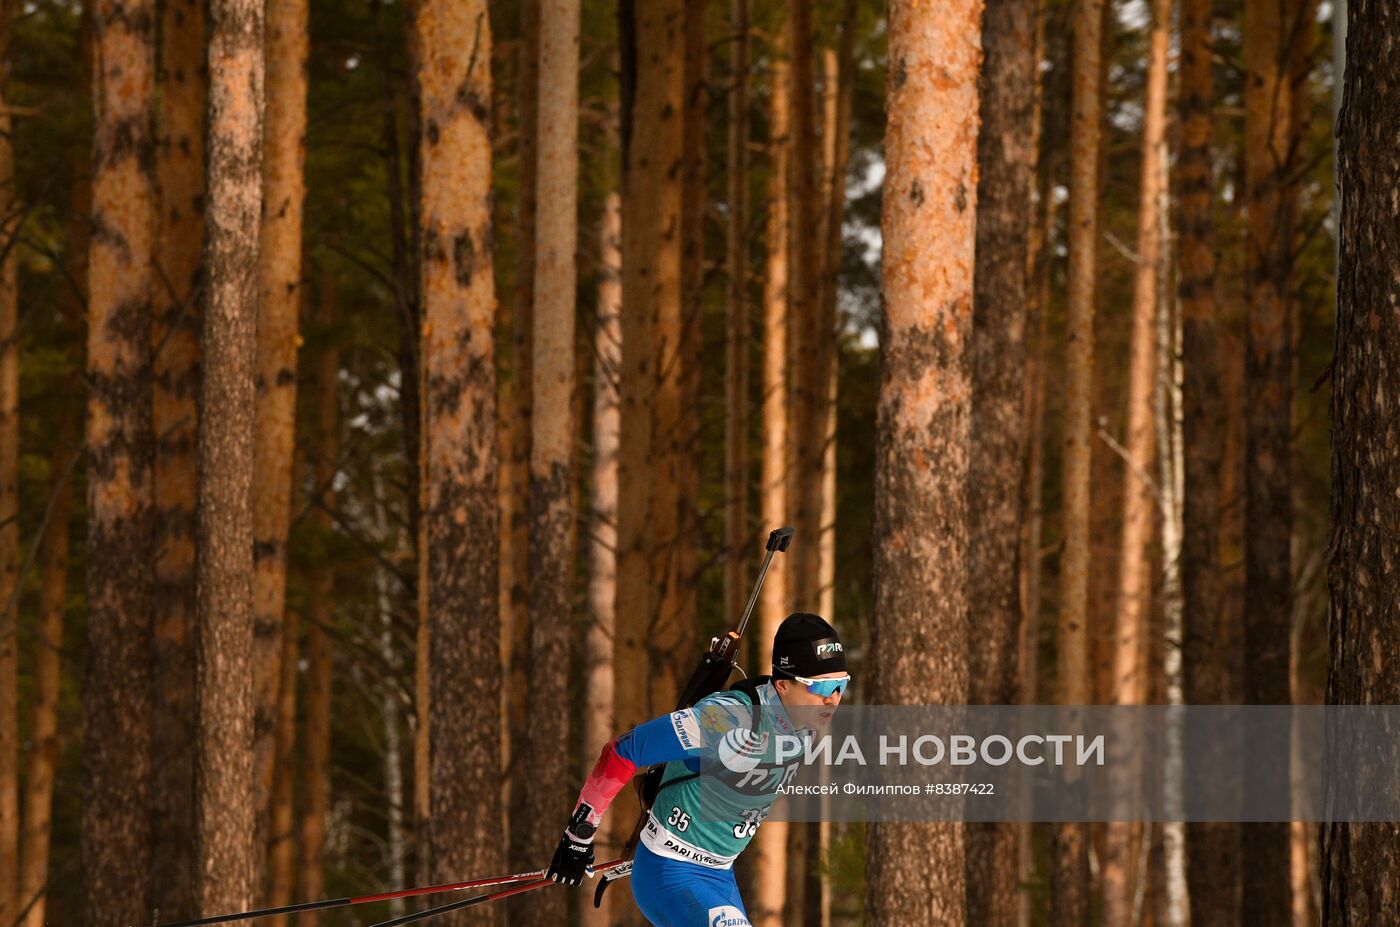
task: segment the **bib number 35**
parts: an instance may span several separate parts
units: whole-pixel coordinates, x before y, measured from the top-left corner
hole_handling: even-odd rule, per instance
[[[667,819],[668,824],[680,832],[684,832],[688,829],[691,819],[689,815],[681,810],[678,806],[673,806],[670,814]]]

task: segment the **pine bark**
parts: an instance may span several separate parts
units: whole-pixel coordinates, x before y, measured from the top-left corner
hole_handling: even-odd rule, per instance
[[[570,701],[569,679],[575,549],[573,421],[578,175],[578,87],[580,0],[542,0],[540,22],[537,201],[549,205],[536,216],[532,402],[536,405],[532,419],[530,467],[529,596],[531,701],[539,705],[564,705]],[[524,791],[530,857],[547,859],[558,839],[559,809],[568,805],[574,785],[569,766],[570,725],[566,712],[532,712],[526,751],[531,786]],[[522,916],[539,923],[561,923],[566,915],[564,893],[535,893],[520,906]]]
[[[261,298],[257,328],[254,530],[254,689],[255,693],[254,752],[258,826],[262,844],[267,844],[276,747],[285,602],[287,537],[290,520],[295,429],[298,317],[301,295],[308,35],[308,5],[306,0],[282,0],[267,6],[266,142],[262,166],[265,202],[261,222],[260,284]]]
[[[766,251],[763,287],[763,350],[761,391],[762,445],[760,484],[760,518],[765,531],[790,523],[792,514],[788,509],[788,367],[789,201],[791,146],[789,42],[785,26],[779,31],[770,53],[769,130],[768,148],[770,165],[765,232]],[[780,927],[786,899],[786,855],[788,823],[768,820],[756,833],[752,846],[755,891],[749,911],[755,927]],[[771,664],[771,641],[787,612],[789,560],[776,558],[765,581],[758,606],[760,631],[755,635],[756,664],[764,673]]]
[[[0,610],[0,704],[0,918],[15,920],[19,906],[19,848],[20,844],[17,603],[15,592],[19,582],[20,559],[18,474],[19,454],[19,370],[18,305],[15,237],[20,229],[9,217],[16,215],[15,176],[10,115],[4,85],[0,81],[0,215],[6,216],[3,231],[4,256],[0,260]],[[0,3],[0,65],[8,71],[12,11],[10,2]]]
[[[152,904],[167,918],[192,918],[195,910],[194,752],[189,749],[195,734],[194,668],[196,448],[200,324],[202,319],[205,188],[205,116],[207,89],[205,4],[192,0],[172,0],[162,7],[160,114],[156,152],[156,173],[159,195],[152,341],[154,353],[153,427],[156,436],[155,481],[156,552],[154,686],[160,694],[152,709]]]
[[[1073,10],[1074,40],[1070,142],[1069,259],[1062,508],[1064,545],[1060,566],[1060,611],[1058,621],[1058,700],[1065,705],[1085,704],[1091,701],[1088,629],[1088,595],[1091,552],[1089,490],[1092,456],[1092,398],[1094,378],[1094,312],[1096,297],[1099,229],[1099,163],[1102,144],[1103,94],[1101,79],[1104,0],[1076,0]],[[1052,923],[1057,927],[1079,927],[1088,915],[1087,827],[1072,823],[1056,826],[1052,883],[1056,902]]]
[[[881,322],[881,372],[877,419],[874,590],[876,623],[872,629],[871,658],[875,704],[963,703],[969,686],[966,621],[969,530],[966,500],[971,417],[973,294],[977,184],[978,73],[982,3],[974,0],[939,5],[897,1],[890,6],[883,272],[885,307]],[[963,828],[951,823],[872,824],[867,839],[866,921],[874,925],[921,923],[963,924],[966,918]],[[937,469],[922,465],[925,459],[939,460]]]
[[[972,396],[968,484],[968,620],[986,631],[989,645],[970,648],[971,704],[1016,704],[1021,700],[1019,654],[1023,616],[1018,594],[1026,429],[1022,381],[1026,365],[1026,326],[1029,223],[1025,220],[1033,186],[1033,110],[1038,63],[1034,56],[1035,0],[988,0],[981,29],[984,58],[979,84],[981,123],[978,139],[977,241],[970,363]],[[970,923],[1012,926],[1018,907],[1017,829],[1010,823],[972,823],[966,829],[967,916]]]
[[[585,680],[587,708],[583,721],[581,775],[587,776],[603,746],[614,736],[614,641],[617,592],[616,544],[617,535],[619,414],[618,375],[621,359],[622,260],[621,195],[615,190],[606,196],[600,233],[600,261],[596,325],[594,336],[593,458],[590,474],[590,517],[588,602],[590,622],[585,639]],[[581,922],[586,927],[606,927],[611,921],[611,891],[599,909],[583,904]],[[606,852],[611,842],[600,845],[600,852]]]
[[[275,736],[273,785],[271,794],[268,831],[268,906],[283,906],[291,903],[296,881],[296,841],[295,805],[297,692],[301,651],[299,615],[290,609],[284,613],[281,629],[280,682]],[[288,917],[269,918],[269,927],[287,927]]]
[[[1332,390],[1332,530],[1328,564],[1329,616],[1328,704],[1387,705],[1400,704],[1400,635],[1394,603],[1400,591],[1393,565],[1400,556],[1393,527],[1400,518],[1400,501],[1394,491],[1400,467],[1400,440],[1393,406],[1400,363],[1400,285],[1394,270],[1400,263],[1400,208],[1393,192],[1400,187],[1400,65],[1393,50],[1400,39],[1400,9],[1378,0],[1349,0],[1344,99],[1338,126],[1341,209],[1337,333]],[[1355,927],[1400,921],[1400,825],[1393,823],[1323,824],[1322,853],[1323,927]],[[1377,783],[1389,771],[1375,767],[1378,760],[1354,752],[1359,774]]]
[[[1292,329],[1289,302],[1293,239],[1289,176],[1296,167],[1289,65],[1291,37],[1306,3],[1282,5],[1274,0],[1249,0],[1244,4],[1246,261],[1247,330],[1245,390],[1245,567],[1244,636],[1245,643],[1244,702],[1252,704],[1286,704],[1290,701],[1289,664],[1292,597],[1291,536]],[[1288,824],[1272,823],[1243,826],[1243,854],[1251,863],[1244,871],[1242,915],[1244,925],[1280,924],[1291,918]],[[1287,776],[1285,765],[1275,775]]]
[[[208,231],[205,260],[209,276],[209,299],[203,319],[198,456],[196,599],[196,690],[199,722],[196,751],[196,823],[200,879],[197,889],[200,912],[205,916],[250,907],[257,893],[256,810],[247,797],[254,792],[254,698],[247,681],[254,674],[252,473],[255,435],[255,394],[253,376],[256,354],[260,217],[262,206],[263,53],[263,5],[253,0],[217,0],[210,6],[209,93]]]
[[[528,779],[527,754],[522,746],[528,739],[528,696],[530,669],[529,584],[529,498],[533,400],[533,343],[536,272],[535,254],[537,209],[539,61],[542,0],[522,0],[521,9],[521,36],[518,79],[518,194],[516,224],[517,261],[511,331],[512,345],[511,375],[502,392],[511,412],[504,429],[508,443],[502,450],[498,480],[505,487],[500,515],[500,584],[506,596],[501,608],[501,640],[509,721],[503,725],[503,756],[510,772],[505,781],[511,828],[510,853],[513,866],[534,865],[528,857],[531,840],[525,805],[528,795],[513,784]]]
[[[727,297],[725,375],[725,571],[724,576],[725,616],[741,615],[747,594],[748,572],[745,567],[745,540],[749,533],[749,377],[748,346],[750,341],[749,286],[749,220],[748,161],[749,135],[749,0],[731,0],[730,17],[732,50],[730,84],[728,99],[727,176],[728,220],[726,230]]]
[[[426,661],[427,719],[429,786],[428,850],[434,880],[448,881],[465,872],[496,872],[504,860],[500,816],[501,741],[498,696],[502,681],[498,661],[480,656],[499,654],[496,377],[493,332],[496,302],[492,272],[490,102],[491,35],[485,0],[421,0],[414,11],[413,36],[421,105],[420,168],[421,275],[424,313],[421,350],[423,385],[423,508],[419,542],[421,661]],[[499,923],[497,910],[478,908],[445,918],[449,927]]]
[[[789,251],[789,358],[792,392],[790,399],[789,432],[793,439],[788,498],[799,543],[795,546],[788,590],[791,610],[811,612],[818,608],[816,587],[819,568],[820,488],[825,420],[822,414],[826,392],[831,334],[821,329],[820,285],[823,275],[820,261],[822,212],[814,51],[813,0],[792,0],[787,24],[790,58],[790,116]]]
[[[152,485],[153,438],[149,397],[151,353],[152,232],[155,206],[152,168],[155,28],[153,3],[133,1],[98,3],[93,20],[96,68],[94,87],[95,128],[92,221],[94,232],[90,248],[87,359],[88,536],[87,545],[88,662],[84,685],[85,775],[81,862],[85,877],[84,922],[92,927],[120,927],[150,919],[150,797],[151,627],[153,538]]]
[[[333,668],[332,633],[336,620],[335,602],[336,572],[333,561],[317,562],[310,574],[305,651],[307,664],[303,751],[302,816],[300,833],[301,897],[318,899],[326,895],[324,873],[330,799],[330,755],[332,728]],[[314,523],[325,538],[332,535],[337,500],[334,486],[340,452],[338,382],[340,355],[334,341],[341,318],[339,289],[332,269],[324,268],[320,274],[319,321],[328,343],[316,361],[313,478],[316,493]],[[315,927],[320,923],[317,911],[300,914],[297,927]]]
[[[1219,528],[1225,416],[1220,386],[1223,374],[1215,293],[1216,262],[1213,209],[1212,118],[1214,96],[1210,0],[1181,0],[1181,150],[1178,162],[1179,217],[1178,292],[1182,322],[1184,486],[1181,566],[1184,606],[1182,654],[1185,701],[1189,704],[1223,704],[1228,700],[1229,650],[1223,647],[1225,604],[1221,572]],[[1187,823],[1187,875],[1193,927],[1232,927],[1239,922],[1239,827],[1228,822]]]
[[[670,437],[659,424],[674,422],[678,388],[674,367],[662,372],[662,358],[674,357],[679,318],[681,270],[680,238],[683,57],[683,7],[680,0],[651,0],[624,7],[623,45],[636,51],[631,65],[624,57],[623,158],[623,284],[621,410],[619,462],[618,587],[630,591],[617,601],[615,724],[625,730],[673,706],[677,628],[657,625],[662,593],[656,584],[668,574],[662,559],[675,527],[674,471],[667,472],[660,450]]]

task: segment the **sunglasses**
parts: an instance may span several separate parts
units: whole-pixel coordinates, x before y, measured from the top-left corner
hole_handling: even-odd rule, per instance
[[[829,697],[835,694],[843,693],[852,679],[848,674],[840,677],[814,679],[797,676],[790,677],[795,681],[805,686],[809,693],[824,698]]]

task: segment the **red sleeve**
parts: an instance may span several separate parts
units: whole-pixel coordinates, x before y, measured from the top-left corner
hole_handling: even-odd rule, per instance
[[[589,806],[588,822],[597,827],[604,813],[616,796],[632,777],[636,770],[636,765],[619,755],[616,750],[617,740],[613,739],[604,746],[598,760],[583,786],[579,798],[579,804]]]

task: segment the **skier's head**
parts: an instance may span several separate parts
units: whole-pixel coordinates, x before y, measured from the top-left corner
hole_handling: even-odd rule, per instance
[[[784,620],[776,633],[773,644],[773,669],[774,685],[786,707],[823,706],[834,708],[839,703],[849,681],[844,649],[835,629],[821,617],[808,613],[794,613]]]

